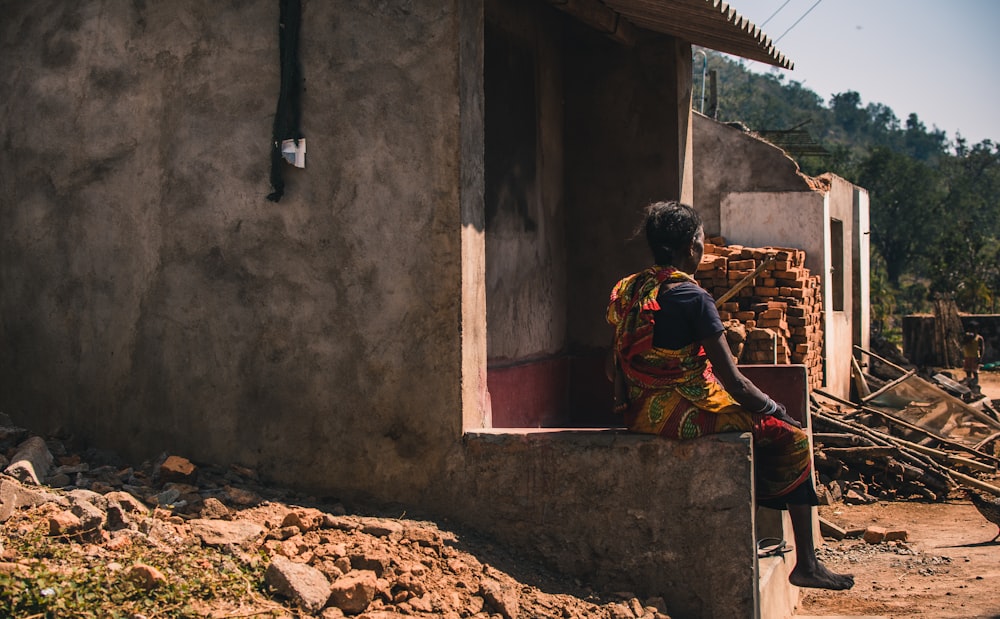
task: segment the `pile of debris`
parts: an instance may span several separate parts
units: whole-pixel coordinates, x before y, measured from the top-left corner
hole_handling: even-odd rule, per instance
[[[805,252],[800,249],[771,247],[755,248],[726,244],[722,237],[711,237],[705,245],[705,253],[695,275],[699,284],[713,295],[727,329],[727,337],[734,354],[740,363],[802,364],[806,366],[811,388],[820,387],[822,382],[823,316],[819,275],[811,275],[805,264]]]
[[[961,485],[1000,497],[1000,489],[994,481],[1000,462],[1000,422],[991,402],[984,399],[970,404],[950,394],[935,383],[874,353],[855,348],[878,363],[880,368],[891,368],[897,375],[888,380],[865,373],[853,359],[855,384],[859,402],[855,403],[816,389],[811,397],[811,415],[816,469],[819,475],[821,500],[828,502],[839,500],[855,503],[914,498],[940,502]],[[880,385],[875,391],[869,387],[872,382]]]
[[[487,619],[590,617],[609,619],[668,619],[663,598],[640,600],[626,591],[602,599],[579,583],[569,582],[471,532],[457,533],[425,520],[391,517],[378,511],[348,512],[341,502],[323,500],[264,485],[255,471],[239,466],[199,466],[180,456],[167,455],[133,468],[112,454],[91,450],[76,454],[59,439],[31,435],[0,413],[0,616],[68,615],[65,604],[81,603],[73,581],[85,581],[83,574],[98,573],[104,584],[87,606],[87,616],[148,616],[123,606],[124,590],[144,589],[144,598],[127,602],[159,608],[155,616],[166,616],[160,605],[167,590],[194,591],[191,574],[208,570],[229,574],[255,574],[237,593],[212,588],[204,598],[186,600],[198,611],[186,616],[238,617],[261,616],[378,619],[433,617]],[[24,550],[24,540],[38,538],[45,545]],[[101,607],[99,597],[117,591],[110,605]],[[54,556],[70,556],[70,563],[59,563]],[[63,583],[46,578],[54,573]],[[47,546],[66,548],[61,553]]]

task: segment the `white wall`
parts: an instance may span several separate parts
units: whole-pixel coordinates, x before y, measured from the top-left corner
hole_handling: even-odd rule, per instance
[[[806,252],[806,266],[813,275],[820,275],[823,300],[824,357],[826,361],[825,386],[835,394],[846,397],[850,388],[850,357],[854,340],[852,330],[853,289],[851,275],[854,271],[854,236],[852,230],[855,221],[854,186],[840,178],[834,178],[830,191],[784,192],[737,192],[725,194],[720,203],[720,230],[728,243],[754,247],[772,246],[798,248]],[[841,309],[834,311],[831,221],[835,219],[843,223],[843,267],[845,276]]]

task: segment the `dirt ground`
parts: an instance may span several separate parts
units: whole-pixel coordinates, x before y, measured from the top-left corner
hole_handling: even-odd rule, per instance
[[[873,525],[889,529],[902,528],[908,531],[908,541],[871,546],[859,539],[827,540],[819,550],[820,557],[834,570],[854,573],[856,582],[855,588],[847,592],[803,591],[798,613],[802,615],[870,615],[897,618],[1000,618],[1000,541],[990,541],[998,532],[997,526],[991,524],[964,498],[954,497],[943,503],[887,502],[855,506],[841,504],[820,507],[820,516],[846,528],[862,528]],[[992,399],[1000,399],[1000,372],[982,372],[980,382],[983,394]]]

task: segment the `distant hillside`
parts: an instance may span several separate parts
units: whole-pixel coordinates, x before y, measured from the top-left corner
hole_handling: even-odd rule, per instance
[[[989,139],[972,146],[959,137],[950,142],[944,130],[929,130],[915,113],[900,121],[891,108],[877,102],[862,106],[860,93],[849,91],[833,95],[829,102],[783,73],[754,73],[732,58],[709,50],[703,50],[707,56],[707,73],[702,104],[702,57],[695,54],[693,107],[722,122],[738,122],[784,148],[798,163],[804,173],[815,175],[831,171],[867,189],[870,197],[873,276],[873,312],[876,329],[892,329],[896,314],[925,309],[934,295],[952,296],[966,312],[998,312],[1000,301],[1000,146]],[[711,73],[716,76],[716,98],[712,98]]]

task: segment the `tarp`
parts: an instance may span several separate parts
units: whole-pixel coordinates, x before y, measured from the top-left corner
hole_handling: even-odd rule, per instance
[[[935,385],[914,374],[910,373],[888,384],[862,400],[866,406],[880,410],[906,421],[925,430],[931,434],[974,448],[987,438],[1000,431],[1000,423],[980,410],[963,402]]]

